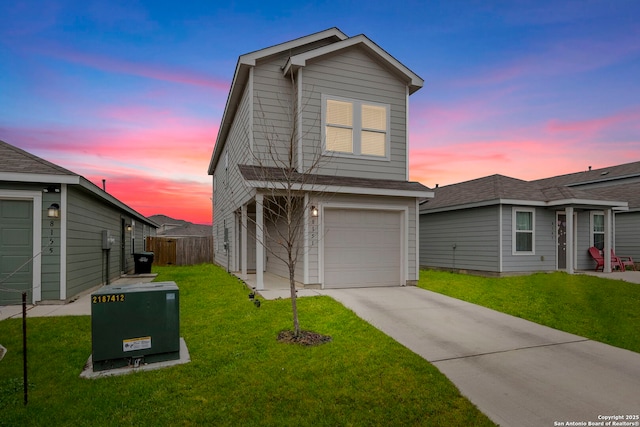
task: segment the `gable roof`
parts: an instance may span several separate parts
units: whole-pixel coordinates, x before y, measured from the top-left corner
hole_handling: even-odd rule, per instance
[[[361,34],[356,36],[299,54],[290,56],[287,62],[283,68],[283,73],[286,75],[294,72],[301,67],[306,66],[307,61],[311,61],[347,48],[355,46],[361,47],[392,71],[398,77],[406,82],[409,87],[410,94],[420,89],[424,84],[425,81],[364,35]]]
[[[478,179],[436,188],[434,199],[423,201],[420,210],[422,212],[436,212],[500,204],[512,204],[549,207],[556,206],[613,207],[621,209],[626,209],[628,205],[626,201],[621,201],[619,196],[613,196],[609,193],[603,194],[597,194],[587,191],[560,185],[554,186],[546,186],[540,183],[525,181],[501,175],[494,175]]]
[[[382,179],[372,179],[314,174],[303,174],[293,171],[287,176],[286,171],[280,168],[248,165],[238,165],[239,170],[248,185],[255,188],[283,189],[282,183],[292,183],[295,190],[327,191],[336,193],[389,195],[407,197],[433,197],[433,191],[419,182],[412,182]]]
[[[248,80],[249,70],[259,62],[288,51],[296,50],[296,54],[290,56],[286,64],[283,64],[283,74],[287,74],[306,64],[308,60],[317,59],[340,50],[356,46],[361,47],[392,71],[399,78],[406,82],[411,94],[423,86],[424,82],[421,78],[365,36],[361,35],[350,38],[338,28],[335,27],[266,48],[245,54],[239,57],[217,136],[207,174],[212,175],[221,155]]]
[[[0,181],[13,182],[24,182],[48,184],[64,184],[77,185],[109,203],[127,212],[136,218],[152,226],[158,228],[155,223],[117,199],[83,177],[71,171],[0,140]]]

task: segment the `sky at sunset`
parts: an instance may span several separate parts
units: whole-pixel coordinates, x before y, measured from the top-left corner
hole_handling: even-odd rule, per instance
[[[425,80],[425,86],[410,97],[410,178],[432,188],[498,173],[528,180],[640,160],[640,0],[571,1],[331,1],[302,2],[288,1],[118,1],[12,0],[0,4],[0,139],[73,171],[101,186],[101,179],[107,180],[107,191],[144,215],[163,214],[197,223],[211,223],[211,180],[207,170],[238,56],[335,26],[350,36],[364,34]]]

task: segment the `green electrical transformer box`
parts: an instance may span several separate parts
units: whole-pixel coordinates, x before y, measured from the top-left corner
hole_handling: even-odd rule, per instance
[[[153,282],[119,286],[105,286],[91,295],[92,333],[92,362],[94,371],[100,371],[132,365],[137,366],[141,363],[150,363],[180,359],[179,304],[179,290],[175,282]]]

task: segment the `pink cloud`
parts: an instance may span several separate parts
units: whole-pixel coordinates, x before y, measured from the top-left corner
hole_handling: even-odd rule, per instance
[[[193,222],[210,223],[210,178],[206,173],[218,129],[209,121],[186,118],[174,115],[166,111],[157,111],[144,108],[132,107],[130,108],[109,110],[105,114],[115,116],[133,114],[144,119],[144,127],[126,126],[114,119],[108,128],[70,127],[54,127],[24,128],[8,127],[0,128],[0,138],[85,177],[100,186],[102,179],[106,179],[111,193],[135,209],[146,215],[161,213],[169,215],[180,214],[182,218]]]
[[[640,123],[640,109],[635,109],[618,112],[609,116],[580,120],[568,121],[564,121],[557,119],[553,119],[548,122],[546,126],[546,130],[551,133],[576,134],[583,136],[595,136],[606,130],[617,127],[621,127],[624,125],[633,127],[640,130],[638,123]]]
[[[82,52],[56,46],[46,46],[48,47],[26,48],[34,50],[39,54],[86,66],[104,71],[133,75],[152,79],[206,87],[223,92],[229,91],[230,81],[215,79],[208,75],[189,70],[183,70],[155,64],[142,63],[134,62],[106,56]]]

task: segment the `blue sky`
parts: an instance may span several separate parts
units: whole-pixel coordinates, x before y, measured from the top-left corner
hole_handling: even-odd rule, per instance
[[[238,55],[336,26],[348,35],[364,34],[424,79],[426,85],[410,98],[410,178],[429,186],[444,185],[498,173],[522,179],[533,179],[640,160],[640,1],[456,1],[278,2],[147,1],[17,1],[0,5],[0,139],[80,173],[98,184],[106,177],[108,191],[145,215],[160,213],[201,223],[211,222],[210,183],[206,172]]]

